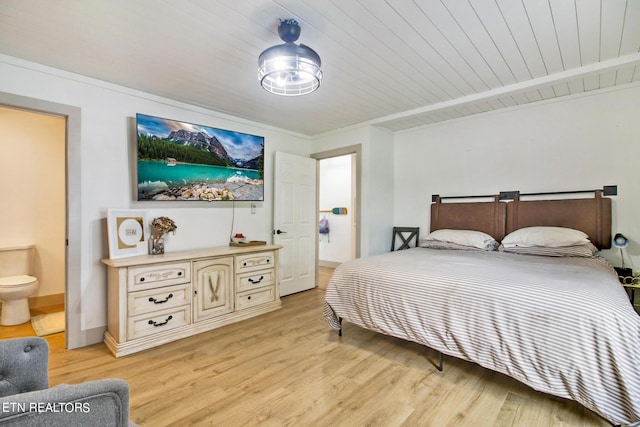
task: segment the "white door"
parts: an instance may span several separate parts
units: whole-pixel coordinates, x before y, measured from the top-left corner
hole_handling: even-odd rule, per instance
[[[283,296],[313,288],[315,284],[316,234],[317,230],[316,221],[317,216],[316,197],[316,171],[317,163],[315,159],[279,152],[275,152],[275,172],[273,242],[284,247],[280,250],[280,295]]]

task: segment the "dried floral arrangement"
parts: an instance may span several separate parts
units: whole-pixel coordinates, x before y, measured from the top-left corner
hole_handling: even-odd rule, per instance
[[[170,218],[163,216],[152,219],[154,220],[151,222],[152,232],[152,236],[155,238],[161,238],[165,234],[171,232],[175,234],[177,227],[174,221]]]

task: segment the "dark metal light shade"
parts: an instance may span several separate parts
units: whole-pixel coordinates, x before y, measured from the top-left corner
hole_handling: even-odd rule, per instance
[[[312,49],[302,44],[297,45],[292,42],[298,39],[300,28],[296,22],[291,20],[281,21],[278,31],[280,36],[285,43],[271,47],[262,52],[259,57],[259,81],[264,89],[274,94],[286,96],[296,96],[308,94],[318,89],[322,78],[321,63],[319,55]]]
[[[613,244],[615,247],[620,249],[625,248],[629,246],[629,241],[623,234],[619,233],[618,233],[614,236],[613,240]]]

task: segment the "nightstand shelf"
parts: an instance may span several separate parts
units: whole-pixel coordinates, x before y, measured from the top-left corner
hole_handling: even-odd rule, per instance
[[[636,311],[640,311],[640,309],[635,307],[635,293],[636,289],[640,289],[640,277],[637,273],[630,277],[634,277],[631,283],[622,283],[622,280],[620,284],[624,287],[628,294],[631,302],[634,307]]]

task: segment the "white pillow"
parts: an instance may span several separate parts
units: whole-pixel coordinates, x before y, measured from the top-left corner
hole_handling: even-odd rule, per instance
[[[440,229],[430,233],[421,240],[424,241],[437,241],[453,243],[459,245],[473,247],[485,250],[495,250],[499,244],[491,236],[483,232],[471,230]]]
[[[533,255],[557,257],[593,257],[598,251],[596,247],[593,244],[590,243],[583,245],[556,247],[544,247],[540,246],[530,247],[521,247],[517,246],[513,247],[504,247],[502,244],[499,248],[499,251],[525,255]]]
[[[459,250],[464,250],[481,251],[486,250],[472,246],[461,245],[449,242],[436,240],[426,240],[422,239],[419,246],[423,248],[436,249]]]
[[[590,242],[587,234],[581,231],[569,228],[561,227],[538,226],[528,227],[517,230],[509,234],[502,240],[502,244],[505,248],[516,247],[558,247],[584,245]]]

